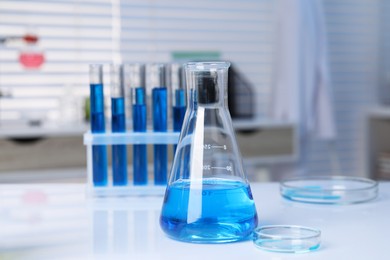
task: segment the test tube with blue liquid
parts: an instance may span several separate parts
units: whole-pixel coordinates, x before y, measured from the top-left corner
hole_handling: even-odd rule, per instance
[[[112,111],[111,123],[112,133],[122,133],[126,132],[125,105],[123,77],[121,65],[115,64],[111,64],[111,113]],[[126,145],[112,145],[112,159],[113,181],[113,186],[122,186],[127,185],[127,151]]]
[[[151,64],[148,77],[150,77],[151,83],[153,87],[152,90],[152,106],[153,128],[154,132],[167,132],[167,102],[168,104],[167,89],[165,83],[165,64]],[[167,180],[168,156],[167,146],[166,144],[154,144],[154,181],[155,185],[167,185]]]
[[[123,68],[125,84],[126,88],[130,89],[130,96],[132,107],[133,131],[136,132],[146,132],[147,128],[147,113],[145,85],[144,74],[145,70],[142,64],[134,63],[136,64],[125,64]],[[147,144],[133,144],[133,181],[134,185],[147,185],[148,180]]]
[[[104,103],[103,78],[103,66],[100,64],[91,64],[89,68],[90,84],[90,109],[91,131],[93,133],[105,133],[105,126]],[[93,182],[94,186],[107,186],[107,149],[105,145],[92,145],[92,166]]]
[[[186,110],[186,96],[184,84],[184,74],[181,64],[174,63],[170,65],[170,83],[172,98],[171,96],[172,104],[173,132],[180,132],[182,127],[183,122]],[[174,145],[174,153],[175,153],[177,145]]]

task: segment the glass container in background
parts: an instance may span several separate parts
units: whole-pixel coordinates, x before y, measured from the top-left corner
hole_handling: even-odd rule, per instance
[[[171,170],[160,219],[160,224],[164,232],[173,239],[189,242],[200,243],[220,243],[231,242],[249,239],[253,230],[257,225],[257,214],[250,187],[243,169],[241,157],[234,133],[230,116],[227,106],[227,79],[229,63],[225,62],[201,62],[197,63],[189,63],[185,66],[186,71],[188,106],[175,156]]]

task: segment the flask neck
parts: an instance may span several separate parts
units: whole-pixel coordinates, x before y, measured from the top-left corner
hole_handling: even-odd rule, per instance
[[[188,98],[188,104],[192,104],[194,108],[201,106],[209,108],[218,107],[227,107],[227,95],[228,73],[229,63],[223,62],[219,62],[215,63],[195,63],[187,65],[186,71]]]
[[[216,102],[204,102],[204,99],[199,100],[199,92],[194,89],[188,89],[189,93],[187,96],[187,101],[189,105],[188,107],[191,109],[196,110],[199,108],[197,107],[202,107],[206,109],[227,109],[228,107],[228,100],[227,95],[221,95],[224,93],[220,93],[221,96]],[[226,93],[225,91],[222,92]]]

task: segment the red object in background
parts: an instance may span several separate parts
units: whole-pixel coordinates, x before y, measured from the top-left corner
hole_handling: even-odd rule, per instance
[[[37,35],[31,34],[27,34],[23,36],[23,40],[27,46],[21,50],[21,52],[19,56],[19,62],[27,69],[37,69],[41,67],[41,66],[45,61],[44,55],[42,51],[39,50],[36,45],[39,39]]]
[[[38,69],[43,64],[45,60],[44,55],[43,53],[35,52],[21,52],[19,56],[19,61],[25,68],[32,69]]]
[[[23,36],[23,40],[27,43],[29,44],[33,44],[37,43],[38,39],[38,36],[31,34],[25,34],[27,35]]]

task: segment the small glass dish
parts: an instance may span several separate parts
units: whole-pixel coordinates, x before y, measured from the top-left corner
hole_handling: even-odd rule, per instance
[[[255,246],[261,249],[274,252],[289,253],[304,253],[313,251],[319,248],[321,239],[321,234],[320,230],[307,227],[300,226],[286,225],[270,225],[256,228],[253,232],[253,242]]]
[[[280,184],[280,192],[283,197],[293,201],[318,204],[352,204],[365,202],[376,198],[378,193],[378,184],[376,181],[364,178],[343,176],[317,176],[313,177],[297,178],[283,181]]]

